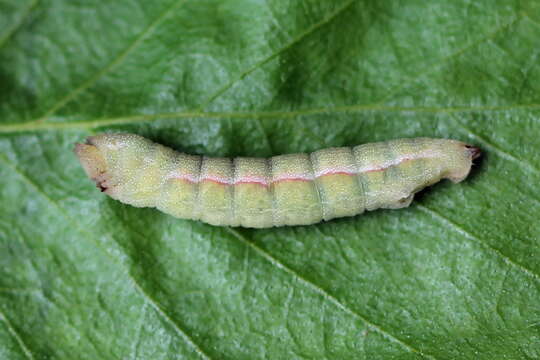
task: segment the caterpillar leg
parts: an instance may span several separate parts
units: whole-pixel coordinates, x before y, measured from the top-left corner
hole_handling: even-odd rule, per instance
[[[389,209],[397,209],[404,208],[409,206],[413,200],[414,196],[414,194],[410,194],[410,195],[401,199],[394,203],[390,204],[385,208]]]

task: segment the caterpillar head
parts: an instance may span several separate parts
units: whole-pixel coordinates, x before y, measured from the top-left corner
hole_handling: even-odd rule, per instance
[[[127,166],[131,163],[137,162],[140,159],[139,154],[151,145],[150,141],[142,137],[131,134],[100,134],[100,135],[88,137],[85,143],[76,143],[74,151],[78,158],[88,177],[93,180],[101,191],[106,193],[114,198],[118,197],[119,188],[122,186],[121,179],[129,178],[126,173],[132,170],[135,166]]]
[[[75,146],[74,152],[78,157],[80,162],[88,177],[94,181],[95,181],[97,187],[103,192],[107,190],[106,182],[107,174],[107,164],[105,158],[97,147],[88,142],[84,144],[78,143]]]

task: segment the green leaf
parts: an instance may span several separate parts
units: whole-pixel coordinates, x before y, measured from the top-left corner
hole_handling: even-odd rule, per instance
[[[430,0],[389,1],[369,0],[118,0],[0,0],[0,359],[535,359],[540,357],[540,119],[540,3],[535,0]],[[456,185],[444,181],[423,194],[408,209],[380,211],[312,226],[255,230],[220,228],[167,216],[153,209],[139,209],[124,205],[99,193],[85,176],[72,151],[74,143],[101,131],[131,131],[185,152],[224,156],[266,156],[404,137],[426,136],[462,139],[482,147],[486,155],[466,182]]]

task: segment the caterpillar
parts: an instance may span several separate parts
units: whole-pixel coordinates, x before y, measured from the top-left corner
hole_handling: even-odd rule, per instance
[[[75,152],[86,173],[105,194],[124,203],[139,207],[154,207],[175,217],[198,220],[214,225],[262,228],[287,225],[306,225],[341,217],[358,215],[366,210],[381,208],[397,209],[409,206],[416,192],[445,178],[457,183],[466,178],[472,166],[472,160],[480,156],[480,149],[456,140],[422,138],[402,139],[360,145],[352,148],[344,147],[323,149],[309,154],[292,154],[275,156],[268,159],[239,157],[232,159],[190,155],[178,152],[134,134],[101,134],[88,137],[86,143],[75,145]]]

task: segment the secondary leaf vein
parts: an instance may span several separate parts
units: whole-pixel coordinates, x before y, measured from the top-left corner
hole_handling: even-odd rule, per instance
[[[187,0],[180,0],[175,2],[158,16],[154,21],[137,36],[131,44],[122,51],[109,63],[77,87],[71,91],[57,102],[48,110],[44,114],[40,119],[36,120],[36,122],[43,122],[49,117],[72,100],[82,92],[97,82],[100,78],[112,70],[124,61],[148,36],[152,34],[159,25],[163,23],[168,16],[171,13]]]
[[[306,279],[292,269],[284,264],[267,252],[250,241],[236,230],[226,226],[227,231],[241,242],[267,261],[274,266],[290,275],[296,280],[315,292],[344,312],[362,321],[370,328],[377,332],[382,336],[389,341],[397,344],[412,353],[418,354],[425,358],[436,360],[433,356],[423,352],[406,343],[378,325],[369,320],[364,316],[353,310],[341,302],[335,297],[316,284]]]
[[[483,147],[487,148],[493,152],[498,154],[502,158],[508,161],[512,162],[517,163],[520,167],[525,168],[529,171],[540,175],[540,169],[534,165],[530,163],[520,159],[501,149],[500,148],[481,136],[477,134],[469,128],[460,122],[458,122],[458,125],[465,130],[468,135],[476,141],[482,144]]]
[[[497,249],[493,247],[468,231],[461,226],[436,211],[424,205],[419,204],[415,206],[420,210],[434,218],[435,218],[440,222],[444,224],[450,229],[470,240],[471,240],[480,245],[484,248],[495,254],[507,264],[515,268],[538,281],[540,281],[540,274],[537,273],[514,260]]]
[[[262,66],[278,56],[320,28],[334,20],[355,2],[355,0],[350,0],[345,3],[320,21],[314,24],[296,37],[290,42],[275,52],[257,62],[249,68],[243,71],[236,77],[219,89],[199,106],[199,111],[201,111],[220,96],[226,92],[238,82]]]
[[[25,9],[17,22],[3,34],[0,38],[0,48],[2,48],[23,25],[26,20],[39,3],[40,0],[32,0],[28,6]]]
[[[419,78],[437,71],[442,65],[476,47],[496,37],[499,33],[512,27],[519,19],[519,17],[515,17],[510,21],[498,27],[484,36],[476,40],[440,59],[436,62],[428,66],[427,69],[423,69],[419,72],[400,81],[398,86],[390,90],[388,95],[375,104],[381,104],[388,101],[400,91],[405,88],[416,82]]]
[[[5,324],[9,333],[12,335],[27,358],[31,360],[35,360],[31,352],[20,335],[17,332],[3,312],[0,309],[0,320],[2,320]]]
[[[7,159],[4,155],[0,154],[0,160],[11,170],[20,176],[25,183],[32,189],[39,194],[48,202],[66,219],[75,225],[79,232],[84,233],[99,248],[114,262],[119,265],[131,282],[135,289],[150,306],[167,322],[172,326],[180,337],[202,358],[206,360],[212,360],[191,338],[161,307],[140,285],[132,275],[114,256],[92,237],[92,234],[82,227],[81,223],[70,216],[55,200],[51,198],[26,175]]]

